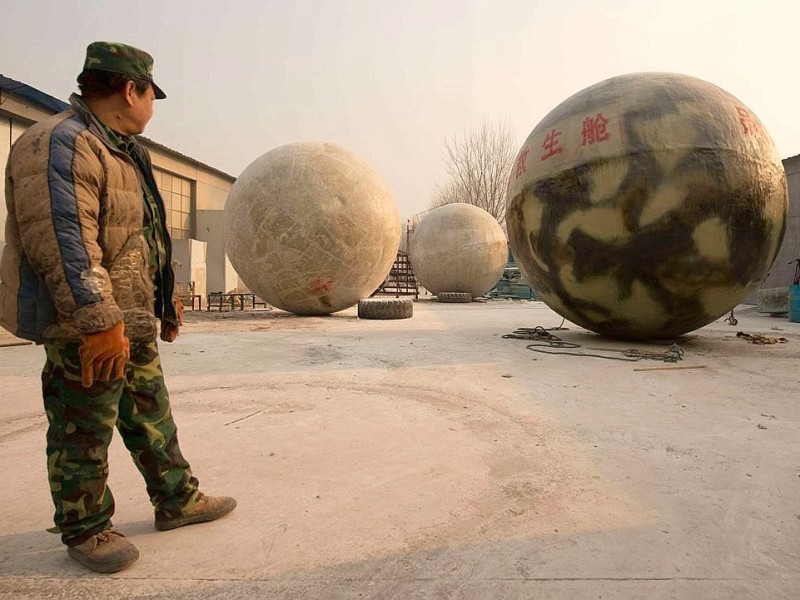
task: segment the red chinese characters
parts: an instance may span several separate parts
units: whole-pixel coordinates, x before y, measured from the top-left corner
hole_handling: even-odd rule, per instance
[[[754,118],[745,108],[736,106],[736,110],[740,121],[744,129],[744,133],[747,134],[754,135],[760,132],[760,126]]]
[[[611,137],[609,126],[611,119],[599,112],[595,115],[584,117],[582,123],[582,146],[589,146],[608,141]],[[546,152],[539,158],[543,161],[557,154],[562,154],[564,148],[561,143],[562,130],[552,129],[545,135],[542,147]],[[527,156],[521,155],[517,165],[517,178],[525,171],[525,162]],[[570,144],[578,141],[570,137],[566,140],[568,149]]]
[[[542,147],[548,152],[539,158],[543,161],[557,154],[561,154],[563,150],[560,146],[560,142],[559,138],[563,132],[553,129],[546,135]]]
[[[596,116],[585,117],[583,121],[582,138],[582,146],[603,142],[610,139],[610,134],[607,129],[610,120],[598,112]]]
[[[529,152],[529,148],[525,148],[520,154],[517,162],[516,171],[516,178],[518,178],[523,174],[524,174],[526,170],[526,166],[527,156]]]
[[[312,289],[314,293],[318,293],[325,294],[329,293],[332,289],[334,284],[333,279],[329,278],[317,277],[314,281]]]

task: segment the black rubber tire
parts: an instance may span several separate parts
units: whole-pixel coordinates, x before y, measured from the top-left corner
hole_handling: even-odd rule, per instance
[[[441,292],[437,294],[437,301],[444,303],[470,303],[473,299],[471,294],[466,292]]]
[[[358,317],[364,319],[378,319],[385,320],[410,318],[413,314],[413,301],[409,298],[369,298],[358,301]]]

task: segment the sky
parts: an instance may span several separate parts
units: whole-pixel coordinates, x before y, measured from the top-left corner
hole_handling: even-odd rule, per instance
[[[87,45],[95,40],[120,41],[147,50],[155,58],[154,77],[169,98],[159,101],[145,136],[235,177],[264,152],[293,142],[326,142],[339,145],[370,163],[388,184],[405,219],[430,207],[436,185],[446,184],[445,142],[488,123],[508,127],[519,146],[547,113],[574,93],[608,78],[632,72],[665,71],[700,77],[730,92],[762,120],[783,158],[800,154],[800,2],[796,0],[301,0],[219,1],[5,0],[1,6],[0,73],[66,101],[74,90]]]

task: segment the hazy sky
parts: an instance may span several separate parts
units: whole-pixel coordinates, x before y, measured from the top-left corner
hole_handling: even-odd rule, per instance
[[[800,153],[800,0],[426,0],[296,0],[206,1],[5,0],[1,7],[0,72],[64,100],[75,90],[87,43],[97,40],[122,41],[148,50],[155,57],[155,79],[169,97],[159,102],[145,136],[236,176],[255,158],[275,147],[291,142],[322,141],[338,144],[371,163],[382,174],[395,196],[404,218],[429,207],[435,184],[447,181],[442,158],[445,140],[479,126],[483,121],[507,123],[520,146],[539,120],[568,96],[606,78],[636,71],[669,71],[700,77],[734,94],[762,120],[784,158]]]

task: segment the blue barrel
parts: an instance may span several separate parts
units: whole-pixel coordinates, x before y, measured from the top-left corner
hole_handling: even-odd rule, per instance
[[[791,285],[789,288],[789,321],[793,322],[800,323],[800,285]]]

